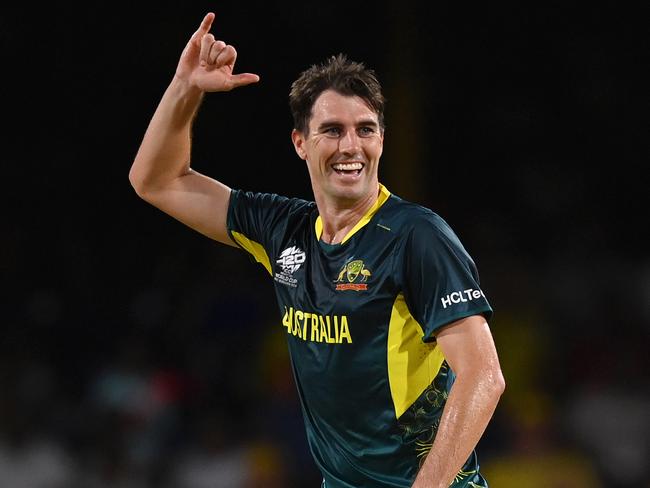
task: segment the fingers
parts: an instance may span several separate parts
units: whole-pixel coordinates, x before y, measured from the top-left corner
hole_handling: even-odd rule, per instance
[[[203,67],[208,64],[208,58],[213,46],[217,42],[212,34],[209,33],[204,35],[201,39],[200,53],[199,56],[200,63]]]
[[[237,53],[234,47],[220,40],[216,40],[213,34],[209,32],[215,17],[214,13],[208,12],[205,16],[196,32],[192,36],[191,41],[187,48],[192,49],[199,48],[199,61],[201,66],[209,70],[226,66],[230,68],[231,73],[237,58]],[[260,78],[258,75],[251,73],[243,73],[235,75],[231,74],[226,82],[227,90],[238,87],[258,82]]]
[[[202,66],[208,66],[216,68],[219,68],[225,65],[233,66],[236,60],[237,54],[234,47],[220,40],[216,40],[212,34],[206,34],[201,41],[200,62]]]
[[[217,41],[219,42],[214,43],[209,57],[209,61],[214,64],[218,67],[225,65],[234,65],[236,58],[237,54],[235,48],[230,45],[226,45],[221,41]]]
[[[196,43],[202,40],[202,39],[209,31],[212,25],[212,23],[215,17],[215,13],[209,12],[205,16],[196,32],[192,36],[191,40]]]

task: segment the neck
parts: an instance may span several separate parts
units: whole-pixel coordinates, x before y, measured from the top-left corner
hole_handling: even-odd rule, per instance
[[[330,244],[337,244],[342,242],[345,237],[377,201],[379,193],[379,185],[377,184],[376,190],[370,193],[361,199],[353,201],[342,201],[339,199],[329,199],[323,196],[315,195],[316,201],[323,227],[321,240]]]

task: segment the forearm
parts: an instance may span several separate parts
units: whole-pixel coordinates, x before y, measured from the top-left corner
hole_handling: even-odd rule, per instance
[[[469,457],[482,435],[495,409],[505,384],[499,370],[493,373],[468,374],[457,377],[446,403],[433,445],[422,466],[414,484],[413,488],[448,488]]]
[[[132,184],[138,193],[143,193],[150,189],[154,189],[178,177],[188,173],[191,151],[191,130],[192,122],[203,96],[201,91],[174,77],[164,94],[150,122],[130,171],[129,178]]]

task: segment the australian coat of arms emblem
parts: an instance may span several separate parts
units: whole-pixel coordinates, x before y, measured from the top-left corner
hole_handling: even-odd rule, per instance
[[[367,281],[371,274],[370,270],[366,268],[362,260],[353,260],[343,265],[339,272],[338,278],[335,280],[336,286],[336,290],[352,290],[356,291],[367,290],[368,286]]]

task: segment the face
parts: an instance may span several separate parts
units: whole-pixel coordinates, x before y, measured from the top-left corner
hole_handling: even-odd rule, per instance
[[[379,126],[378,115],[358,96],[345,96],[331,90],[326,90],[317,98],[312,109],[312,117],[309,123],[308,133],[304,134],[296,130],[292,131],[292,139],[297,153],[307,164],[316,200],[322,199],[344,203],[352,203],[368,197],[378,191],[378,165],[383,147],[383,132]]]

